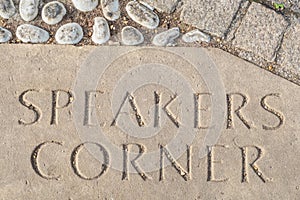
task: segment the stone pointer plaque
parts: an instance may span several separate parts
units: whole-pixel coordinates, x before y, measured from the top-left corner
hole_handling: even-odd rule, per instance
[[[299,86],[222,51],[214,49],[184,48],[138,48],[116,47],[67,47],[41,46],[7,45],[1,47],[1,95],[0,106],[1,110],[0,161],[0,199],[192,199],[296,199],[299,195],[299,136],[300,105]]]

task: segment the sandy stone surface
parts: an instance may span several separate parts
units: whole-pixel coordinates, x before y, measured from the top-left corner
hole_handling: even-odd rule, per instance
[[[0,199],[64,199],[68,200],[87,199],[276,199],[296,199],[300,196],[299,166],[300,92],[299,86],[218,49],[186,48],[97,47],[82,47],[46,45],[4,45],[0,47],[1,76],[0,121],[1,125],[0,146]],[[180,141],[176,147],[171,145],[173,140],[183,141],[192,136],[188,130],[196,133],[188,144]],[[176,152],[182,152],[175,160]],[[220,126],[220,132],[213,132]],[[158,128],[157,134],[151,135]],[[210,149],[209,153],[201,150]]]
[[[213,35],[220,37],[224,37],[225,34],[238,10],[240,5],[244,0],[217,0],[213,1],[209,0],[197,0],[193,1],[185,0],[184,3],[183,10],[181,14],[181,19],[186,23],[190,24]]]
[[[170,13],[174,12],[175,9],[179,2],[179,0],[144,0],[144,2],[150,5],[151,6],[152,6],[162,12]]]
[[[282,47],[279,51],[278,58],[278,63],[279,63],[283,66],[294,70],[296,73],[300,73],[300,60],[299,56],[300,50],[300,44],[298,38],[298,37],[300,33],[300,22],[297,20],[295,20],[291,27],[288,29],[283,39]],[[290,47],[293,46],[293,48]]]
[[[240,26],[237,30],[235,34],[235,38],[233,41],[233,45],[244,50],[254,52],[265,59],[269,61],[274,61],[276,54],[275,54],[279,47],[284,33],[288,26],[288,23],[283,16],[270,9],[264,7],[257,3],[252,3],[243,21]]]

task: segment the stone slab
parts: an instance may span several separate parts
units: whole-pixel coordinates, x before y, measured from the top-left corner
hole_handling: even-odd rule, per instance
[[[231,0],[217,0],[213,1],[209,0],[198,0],[192,1],[188,0],[184,0],[183,10],[181,14],[181,20],[186,23],[194,26],[206,32],[219,37],[224,37],[224,35],[228,29],[233,19],[239,8],[240,4],[244,2],[243,0],[239,0],[235,1]]]
[[[146,0],[142,1],[144,2],[155,8],[160,12],[170,13],[174,12],[179,1],[180,0]]]
[[[126,199],[296,199],[300,196],[299,168],[300,88],[292,83],[218,49],[184,48],[88,47],[28,45],[2,45],[0,49],[1,78],[0,119],[1,127],[0,142],[0,199]],[[158,134],[144,138],[145,134],[151,134],[151,125],[153,121],[155,127],[163,127]],[[197,131],[188,148],[183,141],[190,136],[189,130]],[[172,159],[181,145],[184,145],[184,151],[177,159]],[[179,137],[180,139],[177,147],[172,149],[169,143]],[[128,151],[144,153],[138,158],[129,156]],[[155,152],[152,163],[144,158],[149,156],[148,152]],[[220,135],[214,139],[216,127],[221,127]],[[192,103],[192,109],[180,103],[186,101]],[[199,151],[206,148],[207,141],[212,141],[208,146],[211,151]],[[148,166],[164,166],[153,170]],[[116,155],[113,147],[122,150]],[[210,118],[212,126],[208,129],[204,128],[209,125]],[[195,117],[191,120],[186,121],[185,117]],[[183,93],[173,93],[181,88]],[[190,149],[190,154],[185,153],[185,148]],[[125,99],[119,98],[120,94],[125,95]],[[193,94],[184,94],[191,90]],[[184,134],[175,134],[183,130]],[[97,120],[90,116],[98,116]],[[97,129],[97,121],[101,128]],[[103,68],[102,74],[97,73]],[[215,99],[220,101],[215,105]]]
[[[299,59],[300,51],[300,43],[298,39],[300,32],[300,22],[296,19],[294,22],[284,35],[284,37],[280,50],[279,50],[277,62],[285,68],[288,68],[292,70],[299,75],[300,71],[300,57]]]
[[[257,3],[253,2],[249,8],[241,24],[237,30],[235,34],[235,38],[233,41],[234,46],[253,53],[260,56],[268,61],[274,61],[276,56],[275,54],[279,47],[283,34],[287,27],[288,23],[283,16],[273,10],[269,9],[262,5]]]

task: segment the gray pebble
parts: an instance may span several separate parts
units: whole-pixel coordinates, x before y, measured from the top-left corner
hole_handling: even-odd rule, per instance
[[[200,42],[205,42],[209,43],[211,39],[209,35],[204,33],[197,29],[196,29],[194,30],[193,30],[187,33],[182,36],[182,40],[187,43]]]
[[[137,29],[131,26],[127,26],[123,28],[121,33],[122,41],[123,44],[132,46],[137,45],[138,45],[144,42],[144,37],[142,33]]]
[[[105,18],[101,17],[96,17],[94,20],[93,30],[92,41],[97,44],[103,44],[107,42],[109,40],[110,36],[110,30],[107,22]]]
[[[31,21],[37,17],[38,13],[39,0],[20,0],[19,9],[21,18],[26,21]]]
[[[94,10],[98,5],[99,0],[72,0],[73,4],[74,4],[75,8],[81,11],[86,12]]]
[[[10,31],[4,28],[0,27],[0,43],[4,43],[8,41],[12,38],[12,35]]]
[[[119,0],[101,0],[101,4],[103,12],[104,17],[109,20],[112,21],[114,21],[121,17],[120,16]]]
[[[46,31],[38,27],[28,24],[24,24],[17,27],[16,34],[17,38],[21,40],[22,42],[27,43],[43,43],[48,41],[49,37],[49,33]]]
[[[130,18],[141,25],[146,27],[150,29],[154,29],[158,27],[159,23],[159,18],[156,13],[155,13],[147,6],[136,1],[130,1],[126,6],[126,10]]]
[[[81,26],[77,23],[69,23],[60,27],[57,31],[55,35],[55,40],[56,40],[58,44],[76,44],[80,42],[82,40],[83,36],[83,31]]]
[[[16,10],[14,4],[12,0],[0,0],[0,15],[2,18],[7,19],[11,17],[15,14]]]
[[[57,1],[53,1],[48,3],[43,7],[42,12],[42,18],[44,22],[51,25],[59,23],[63,18],[66,13],[66,11],[65,6],[61,3]]]
[[[160,33],[156,35],[153,39],[152,43],[157,46],[169,46],[174,45],[174,40],[180,36],[180,31],[178,27],[177,27],[170,29],[166,31]]]

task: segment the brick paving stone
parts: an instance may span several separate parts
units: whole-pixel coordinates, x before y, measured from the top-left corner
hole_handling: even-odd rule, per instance
[[[181,15],[181,19],[186,23],[194,26],[202,30],[211,34],[219,37],[223,37],[228,29],[238,10],[240,5],[245,1],[243,0],[196,0],[193,1],[189,0],[183,0],[184,6],[183,4],[183,9]]]
[[[293,23],[291,27],[289,28],[285,34],[281,48],[279,52],[277,62],[281,65],[286,68],[288,68],[295,72],[300,74],[300,43],[299,39],[300,31],[300,22],[298,21],[294,23]]]
[[[143,0],[143,2],[144,2],[155,8],[159,11],[161,12],[172,13],[175,9],[179,1],[180,0]]]
[[[300,13],[300,0],[288,0],[290,3],[290,8],[293,12]]]
[[[253,3],[249,8],[247,13],[244,18],[241,24],[235,34],[235,37],[233,41],[234,46],[244,50],[249,51],[257,55],[262,57],[268,61],[274,61],[276,51],[281,40],[284,32],[288,26],[288,22],[284,18],[282,15],[257,3]]]

